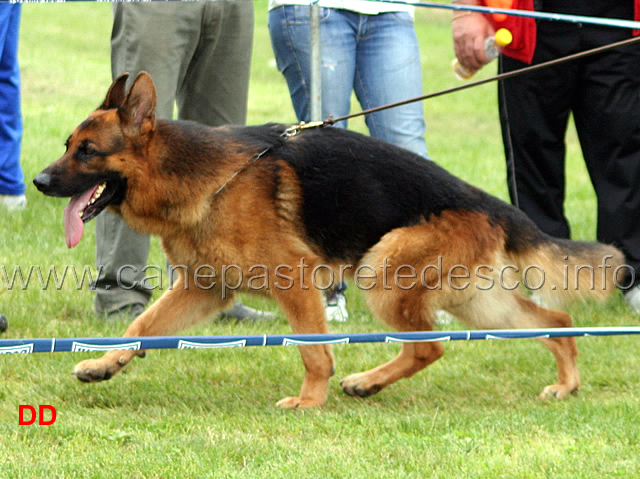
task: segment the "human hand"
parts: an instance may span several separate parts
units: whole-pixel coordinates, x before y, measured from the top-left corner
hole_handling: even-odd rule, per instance
[[[478,70],[490,60],[485,56],[484,42],[487,37],[494,34],[494,28],[486,18],[482,14],[474,12],[454,12],[452,24],[452,33],[455,52],[458,60],[462,66],[472,71]]]

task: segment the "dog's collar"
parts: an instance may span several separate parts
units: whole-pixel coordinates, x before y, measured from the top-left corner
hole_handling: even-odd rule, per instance
[[[295,125],[293,125],[284,130],[282,134],[283,137],[287,138],[295,136],[302,130],[321,127],[332,123],[331,117],[329,120],[306,122],[301,122]],[[237,176],[241,173],[246,170],[254,164],[267,153],[268,153],[271,147],[267,147],[256,155],[256,156],[241,168],[237,170],[218,188],[214,194],[216,196],[225,189],[228,184]]]

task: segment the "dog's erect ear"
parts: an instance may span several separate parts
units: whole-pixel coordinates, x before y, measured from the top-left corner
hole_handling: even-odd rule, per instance
[[[122,106],[126,98],[126,84],[129,74],[127,73],[123,73],[113,82],[108,91],[105,99],[99,109],[107,110],[109,109],[118,108]]]
[[[129,134],[136,135],[152,131],[155,127],[156,92],[151,76],[146,72],[140,72],[131,87],[127,97],[120,109],[119,114],[125,129]]]

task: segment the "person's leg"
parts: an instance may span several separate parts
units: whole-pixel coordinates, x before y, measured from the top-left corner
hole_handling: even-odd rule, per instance
[[[93,286],[95,290],[95,309],[97,313],[104,314],[115,313],[122,309],[136,307],[137,312],[141,312],[141,308],[137,305],[146,305],[150,298],[152,291],[143,284],[143,280],[146,275],[144,270],[147,264],[150,240],[148,235],[138,233],[127,226],[120,216],[105,210],[96,219],[96,265],[99,276]]]
[[[575,63],[569,62],[543,69],[500,82],[498,89],[500,118],[507,166],[508,185],[512,203],[523,211],[546,233],[557,237],[570,238],[570,229],[563,210],[565,191],[565,138],[577,70]],[[540,22],[534,63],[538,63],[570,53],[577,47],[576,26],[552,25],[548,22]],[[527,65],[502,55],[500,61],[500,72],[508,72]]]
[[[354,88],[363,110],[413,98],[422,95],[422,70],[419,48],[412,17],[405,12],[374,15],[360,15],[357,42],[357,58]],[[423,102],[415,102],[403,106],[388,109],[367,115],[365,119],[372,136],[409,150],[428,159],[424,135],[425,129]]]
[[[321,60],[321,81],[322,119],[349,114],[355,71],[355,28],[358,15],[343,10],[320,8]],[[287,82],[294,109],[298,120],[307,122],[311,120],[310,103],[311,96],[310,7],[301,5],[293,5],[274,9],[269,12],[269,27],[272,45],[279,70],[283,73]],[[347,288],[346,282],[342,281],[325,295],[325,313],[328,321],[346,321],[348,317],[344,292]],[[334,126],[346,128],[348,122],[342,121]]]
[[[156,111],[159,118],[172,118],[173,114],[177,85],[197,42],[197,34],[193,40],[190,32],[193,25],[200,26],[201,5],[196,3],[120,3],[114,4],[114,20],[111,43],[112,73],[114,78],[125,72],[130,72],[129,86],[140,71],[150,72],[156,88],[158,102]],[[111,313],[135,304],[146,305],[152,293],[143,283],[150,244],[149,236],[135,231],[128,227],[120,217],[106,210],[96,218],[96,264],[101,276],[95,284],[95,305],[97,313]]]
[[[111,55],[112,73],[113,79],[125,72],[129,72],[130,76],[128,83],[130,87],[139,71],[146,71],[151,75],[156,89],[157,101],[156,114],[158,118],[173,119],[177,91],[183,83],[190,64],[199,42],[204,8],[203,3],[195,2],[173,3],[137,3],[116,3],[113,8],[114,18],[111,41]]]
[[[250,67],[253,42],[254,19],[253,2],[249,0],[205,2],[201,4],[202,12],[196,23],[192,24],[193,29],[199,33],[193,36],[194,48],[186,58],[186,62],[176,91],[179,119],[196,121],[211,126],[218,126],[226,124],[242,125],[246,123]],[[230,309],[223,312],[219,317],[237,320],[248,320],[271,319],[275,317],[274,313],[260,311],[247,306],[240,302],[235,302]]]
[[[347,11],[321,8],[320,13],[321,43],[322,119],[326,119],[330,116],[338,117],[349,113],[351,95],[355,70],[355,40],[354,31],[350,18],[357,15]],[[278,67],[285,77],[298,121],[310,121],[310,46],[309,7],[300,5],[280,7],[269,12],[269,26],[272,44]],[[335,126],[346,127],[346,122],[341,122]]]
[[[186,69],[184,78],[178,88],[178,115],[180,119],[193,120],[213,126],[228,124],[243,125],[246,121],[250,68],[253,38],[254,20],[253,3],[249,0],[236,0],[220,2],[205,2],[203,24],[198,45]]]
[[[18,207],[24,205],[24,196],[25,189],[24,178],[20,162],[20,154],[22,134],[22,118],[20,104],[20,73],[18,61],[18,48],[21,5],[2,4],[0,8],[0,194],[8,207]],[[13,199],[19,199],[21,204],[9,201]]]
[[[640,78],[640,46],[632,45],[582,60],[580,82],[574,110],[575,122],[583,153],[598,200],[598,218],[597,237],[599,241],[616,245],[625,253],[627,262],[635,272],[635,278],[627,277],[624,287],[640,282],[640,190]],[[624,39],[629,36],[628,32],[601,31],[604,29],[585,27],[582,34],[587,48]],[[640,297],[636,307],[640,310]]]

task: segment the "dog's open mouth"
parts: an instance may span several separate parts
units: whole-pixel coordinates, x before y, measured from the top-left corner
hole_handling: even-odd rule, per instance
[[[72,197],[68,205],[64,210],[65,226],[65,235],[67,246],[71,248],[75,247],[81,240],[84,230],[84,223],[95,217],[99,213],[108,205],[115,192],[109,187],[107,181],[93,187],[79,195]]]

